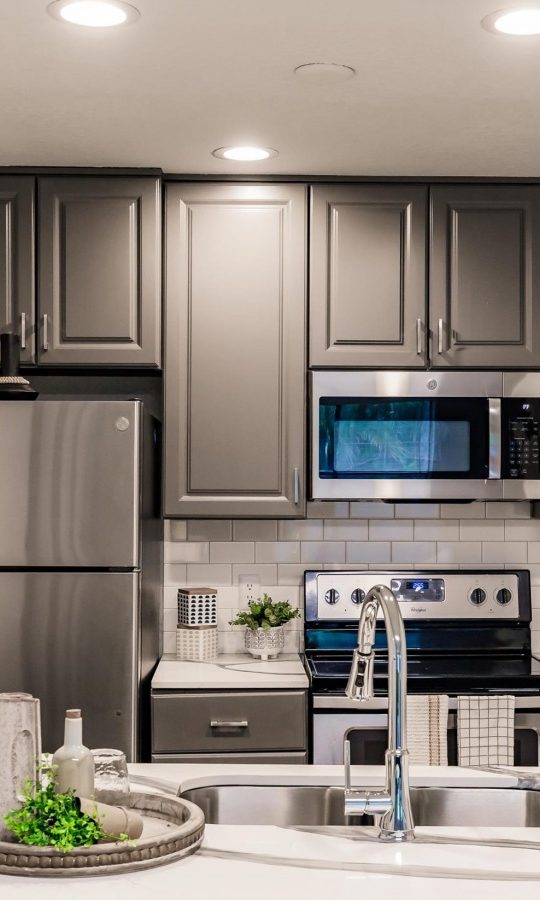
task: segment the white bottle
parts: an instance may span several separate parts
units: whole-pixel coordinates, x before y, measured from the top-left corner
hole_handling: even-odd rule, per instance
[[[64,738],[64,745],[55,752],[52,760],[55,776],[57,793],[64,793],[71,789],[78,797],[92,798],[94,793],[94,761],[90,750],[82,744],[82,718],[80,709],[71,709],[66,711]]]

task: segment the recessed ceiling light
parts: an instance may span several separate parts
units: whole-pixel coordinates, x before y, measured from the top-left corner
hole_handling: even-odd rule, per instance
[[[525,7],[503,10],[499,10],[485,17],[482,21],[482,26],[488,30],[497,33],[518,36],[530,36],[540,34],[540,6],[525,6]]]
[[[48,5],[47,11],[55,18],[68,23],[89,27],[111,27],[134,22],[139,18],[140,14],[136,8],[122,0],[56,0]]]
[[[224,147],[213,150],[212,155],[217,158],[238,161],[259,161],[278,156],[278,151],[269,148],[265,148],[254,146],[236,146],[232,147]]]
[[[354,77],[356,73],[355,69],[347,65],[332,63],[313,62],[301,65],[294,69],[295,74],[305,80],[315,83],[333,83],[348,80]]]

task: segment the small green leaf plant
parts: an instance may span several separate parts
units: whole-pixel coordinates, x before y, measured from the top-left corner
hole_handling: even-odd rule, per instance
[[[127,835],[110,835],[103,831],[96,812],[96,819],[80,811],[79,800],[72,791],[62,794],[56,793],[54,773],[50,767],[39,767],[47,776],[42,783],[28,779],[23,787],[21,808],[11,810],[3,817],[9,831],[13,833],[19,842],[31,846],[49,846],[66,854],[77,847],[89,847],[104,839],[128,841]]]
[[[228,624],[235,625],[244,625],[254,631],[260,628],[267,630],[271,628],[280,626],[293,619],[301,616],[299,610],[292,607],[289,601],[278,602],[274,603],[269,595],[265,593],[257,600],[249,601],[247,610],[240,611],[235,618]]]

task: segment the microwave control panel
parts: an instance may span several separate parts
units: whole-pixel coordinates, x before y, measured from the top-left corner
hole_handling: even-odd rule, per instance
[[[540,479],[540,457],[539,453],[540,437],[540,398],[505,398],[502,402],[502,475],[503,479]]]

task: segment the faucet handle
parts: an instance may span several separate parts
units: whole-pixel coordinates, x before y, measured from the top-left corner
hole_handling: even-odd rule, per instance
[[[373,698],[373,693],[374,661],[375,659],[373,651],[367,654],[362,653],[359,649],[355,649],[353,653],[353,658],[345,694],[350,699],[364,701]]]

